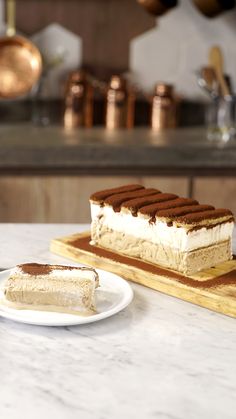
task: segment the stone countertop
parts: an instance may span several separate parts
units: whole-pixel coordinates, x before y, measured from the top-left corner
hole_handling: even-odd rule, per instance
[[[108,174],[176,174],[200,175],[207,174],[213,175],[218,174],[225,175],[236,174],[236,143],[219,146],[213,145],[206,140],[205,128],[180,128],[157,134],[146,128],[138,128],[131,130],[122,130],[115,132],[109,132],[102,128],[82,129],[71,131],[65,131],[61,126],[52,126],[43,128],[36,127],[30,124],[22,124],[18,125],[0,125],[0,173],[32,173],[39,172],[48,173]]]
[[[236,406],[236,367],[235,358],[236,336],[236,319],[221,315],[135,284],[131,284],[135,294],[133,302],[125,310],[110,318],[99,322],[81,326],[51,328],[26,325],[10,321],[0,317],[0,374],[1,380],[0,403],[0,417],[6,419],[27,419],[31,418],[72,419],[80,417],[84,419],[118,419],[122,418],[151,419],[200,419],[234,419]],[[68,261],[49,252],[49,241],[53,238],[81,231],[88,226],[68,225],[34,225],[0,224],[1,246],[1,267],[10,267],[21,262],[31,261],[51,263],[68,263]]]

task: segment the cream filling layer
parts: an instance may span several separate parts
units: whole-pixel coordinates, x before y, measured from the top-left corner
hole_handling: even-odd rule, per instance
[[[91,216],[93,225],[95,229],[99,229],[99,225],[102,224],[115,231],[122,232],[153,243],[171,247],[182,252],[191,251],[202,247],[206,247],[216,243],[231,239],[234,225],[233,221],[217,225],[208,229],[204,227],[197,230],[189,231],[183,227],[169,226],[163,221],[156,219],[156,223],[149,223],[149,219],[139,214],[136,218],[131,213],[126,211],[114,212],[112,206],[107,206],[101,207],[97,204],[91,203]]]

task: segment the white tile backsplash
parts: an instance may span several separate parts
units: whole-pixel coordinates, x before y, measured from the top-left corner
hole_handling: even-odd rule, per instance
[[[64,94],[64,82],[68,72],[78,68],[81,64],[82,60],[82,41],[79,36],[71,32],[62,26],[56,23],[53,23],[32,36],[32,41],[37,45],[41,52],[46,63],[50,65],[50,69],[48,70],[47,81],[47,96],[51,98],[55,98]]]
[[[4,13],[4,1],[2,0],[0,0],[0,26],[4,20],[4,15],[3,17]]]
[[[181,0],[179,7],[174,9],[158,20],[155,28],[136,38],[131,42],[130,49],[130,69],[133,71],[138,82],[145,90],[151,90],[157,81],[164,81],[174,83],[178,91],[189,98],[204,97],[196,83],[196,77],[194,72],[202,66],[207,65],[208,55],[208,51],[211,46],[217,44],[221,46],[223,50],[225,61],[225,70],[232,78],[234,86],[236,85],[236,11],[232,11],[214,19],[209,19],[200,14],[197,9],[193,6],[189,0]]]
[[[4,35],[3,34],[5,30],[4,14],[4,0],[0,0],[0,35]]]

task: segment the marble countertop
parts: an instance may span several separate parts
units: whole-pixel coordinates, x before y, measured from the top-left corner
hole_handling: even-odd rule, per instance
[[[107,131],[103,128],[95,127],[91,129],[80,129],[72,131],[66,131],[60,126],[39,127],[23,123],[9,125],[1,124],[0,129],[0,174],[7,173],[44,173],[87,174],[93,175],[100,174],[165,174],[196,175],[200,176],[205,174],[216,175],[236,175],[236,143],[232,142],[223,146],[210,143],[206,138],[206,131],[203,127],[179,128],[158,133],[153,132],[147,128],[136,128],[132,130]]]
[[[4,419],[73,419],[77,418],[90,419],[127,419],[133,417],[137,419],[210,419],[234,419],[236,407],[236,364],[235,359],[236,337],[236,319],[215,313],[138,285],[132,284],[135,295],[133,303],[118,315],[94,324],[79,326],[53,328],[24,325],[13,322],[0,317],[0,417]],[[50,239],[83,230],[87,226],[69,225],[34,225],[0,224],[1,248],[0,268],[7,268],[21,262],[32,261],[54,263],[68,263],[67,259],[51,254],[48,249]]]

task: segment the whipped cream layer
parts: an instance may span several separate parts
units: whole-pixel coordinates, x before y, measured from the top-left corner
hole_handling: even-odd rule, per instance
[[[190,251],[231,239],[234,225],[235,224],[231,221],[216,225],[210,228],[202,227],[196,230],[188,231],[188,229],[183,227],[168,226],[166,222],[156,219],[155,223],[150,223],[148,218],[139,214],[136,218],[127,210],[122,210],[119,212],[115,212],[111,206],[106,205],[102,207],[99,205],[91,202],[91,215],[94,228],[99,230],[101,223],[114,231],[123,232],[128,235],[131,235],[138,238],[149,241],[153,243],[171,247],[182,252]]]

